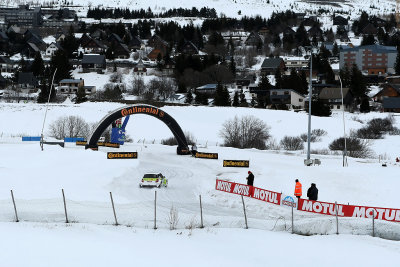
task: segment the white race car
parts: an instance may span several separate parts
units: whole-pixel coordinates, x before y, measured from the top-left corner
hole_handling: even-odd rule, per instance
[[[168,180],[160,173],[156,174],[152,173],[150,174],[145,174],[139,184],[140,187],[160,187],[162,186],[167,187],[168,183]]]

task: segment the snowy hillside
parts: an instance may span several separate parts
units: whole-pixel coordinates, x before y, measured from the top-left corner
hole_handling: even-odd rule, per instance
[[[171,8],[190,8],[195,7],[199,8],[204,7],[210,7],[215,8],[218,14],[223,13],[228,16],[233,17],[239,17],[238,12],[240,9],[242,15],[260,15],[264,17],[269,17],[274,12],[293,10],[296,12],[315,11],[321,8],[333,11],[342,11],[349,12],[348,16],[356,16],[362,10],[368,11],[369,14],[379,14],[384,15],[390,13],[394,13],[395,5],[395,0],[380,0],[376,1],[370,0],[340,1],[301,1],[279,0],[211,0],[188,1],[174,0],[167,1],[155,0],[151,1],[141,0],[110,0],[106,1],[92,0],[74,0],[72,4],[87,7],[103,6],[104,7],[127,7],[131,9],[146,9],[150,7],[154,12],[161,12]],[[0,4],[7,5],[14,5],[22,3],[30,3],[34,4],[41,3],[45,4],[51,2],[47,0],[30,1],[20,0],[15,1],[1,0]],[[57,4],[65,1],[50,1]]]

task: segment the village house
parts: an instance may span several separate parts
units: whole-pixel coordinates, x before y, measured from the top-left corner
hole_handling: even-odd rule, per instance
[[[47,48],[45,52],[45,55],[49,57],[52,57],[55,53],[57,51],[61,49],[62,51],[63,49],[58,43],[54,43],[54,42],[50,44]]]
[[[330,88],[327,87],[322,89],[318,96],[321,101],[330,106],[331,110],[342,110],[349,111],[349,112],[353,110],[353,106],[354,98],[349,89],[350,88],[342,88],[343,92],[343,106],[342,103],[342,97],[341,88],[330,87]]]
[[[92,54],[84,54],[81,63],[83,71],[84,72],[89,72],[93,71],[101,73],[106,69],[106,62],[105,57],[104,55]]]
[[[304,108],[304,101],[305,97],[294,90],[292,89],[270,89],[269,91],[270,95],[269,97],[272,105],[285,105],[289,108]]]
[[[77,93],[78,90],[81,86],[83,89],[84,85],[84,81],[81,77],[81,79],[64,79],[59,82],[58,91],[58,92],[62,94],[66,94]]]
[[[265,58],[261,66],[261,71],[260,69],[261,75],[274,75],[279,68],[282,73],[286,67],[284,60],[281,58]]]

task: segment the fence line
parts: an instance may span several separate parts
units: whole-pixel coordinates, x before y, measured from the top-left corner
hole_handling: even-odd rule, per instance
[[[341,221],[341,229],[342,233],[346,233],[370,235],[393,240],[400,240],[400,224],[395,222],[375,221],[375,216],[372,216],[372,232],[369,230],[371,226],[371,221],[364,219],[343,217],[338,216],[338,212],[337,203],[335,203],[335,218],[318,214],[305,213],[298,210],[292,206],[290,211],[282,206],[269,205],[266,203],[265,209],[277,208],[282,211],[286,211],[286,215],[279,215],[271,216],[269,212],[263,211],[260,218],[259,205],[253,205],[252,201],[259,201],[249,198],[247,204],[254,208],[248,211],[244,199],[243,195],[235,199],[233,197],[234,203],[226,207],[218,206],[218,211],[212,208],[216,206],[212,203],[204,209],[201,194],[197,202],[181,203],[185,211],[184,215],[190,219],[190,214],[194,215],[189,223],[184,227],[188,229],[208,227],[226,227],[243,228],[243,218],[245,229],[251,228],[256,229],[286,231],[290,230],[294,234],[306,235],[321,234],[339,234],[339,217]],[[154,207],[153,229],[157,229],[159,220],[157,220],[157,208],[163,209],[164,212],[167,208],[166,202],[157,203],[157,191],[154,191],[154,200],[153,205],[148,205],[140,206],[139,211],[146,216],[146,207],[148,207],[150,212],[152,206]],[[31,221],[40,222],[40,220],[18,217],[17,208],[14,196],[14,192],[11,189],[11,195],[15,216],[15,222],[21,221]],[[115,203],[111,191],[110,196],[115,223],[112,225],[123,225],[130,226],[134,225],[130,223],[124,223],[120,224],[117,219]],[[62,194],[64,206],[65,223],[77,222],[75,218],[69,219],[68,217],[65,193],[62,188]],[[82,204],[69,200],[69,209],[79,206],[81,208]],[[203,210],[209,213],[207,222],[203,223]],[[124,215],[130,217],[132,213],[128,212],[133,208],[125,208]],[[287,228],[286,223],[287,219],[291,220],[291,228]],[[142,217],[136,221],[146,223],[146,219]],[[86,209],[80,210],[82,216],[86,215]],[[200,216],[200,223],[195,222],[196,216]],[[83,223],[92,223],[87,219],[83,219]],[[33,212],[29,211],[27,217],[32,216]],[[103,223],[95,222],[94,224],[105,224]],[[240,205],[242,205],[242,210],[240,213]],[[277,214],[283,214],[278,210]],[[268,225],[274,226],[268,229]],[[46,218],[42,213],[40,216]],[[210,222],[213,220],[217,220],[217,222]],[[89,206],[88,210],[93,210]],[[374,210],[372,215],[376,215]],[[49,220],[42,219],[46,222]],[[198,209],[200,203],[200,211]],[[193,210],[189,209],[193,206]]]

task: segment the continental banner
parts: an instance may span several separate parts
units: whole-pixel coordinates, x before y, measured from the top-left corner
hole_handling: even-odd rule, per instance
[[[279,193],[259,188],[251,186],[217,179],[216,182],[216,190],[223,191],[229,193],[241,195],[249,197],[266,202],[278,205],[280,205],[281,197],[281,193]]]
[[[249,167],[249,161],[247,160],[224,160],[223,163],[223,167]]]
[[[218,153],[209,153],[201,152],[197,152],[195,155],[196,158],[201,158],[214,159],[218,159]]]
[[[138,156],[137,152],[108,152],[107,155],[107,159],[136,159]]]
[[[85,141],[76,141],[76,145],[79,146],[83,146],[87,145],[87,142]]]
[[[120,144],[118,143],[105,142],[104,145],[105,146],[107,147],[120,148]]]
[[[105,146],[105,142],[99,142],[98,141],[97,146]]]
[[[324,202],[315,201],[303,199],[299,199],[298,204],[298,210],[315,213],[326,215],[331,215],[335,216],[337,211],[338,216],[343,217],[347,217],[370,218],[375,217],[375,219],[384,220],[389,221],[400,222],[400,209],[384,208],[376,207],[360,206],[339,204]]]

